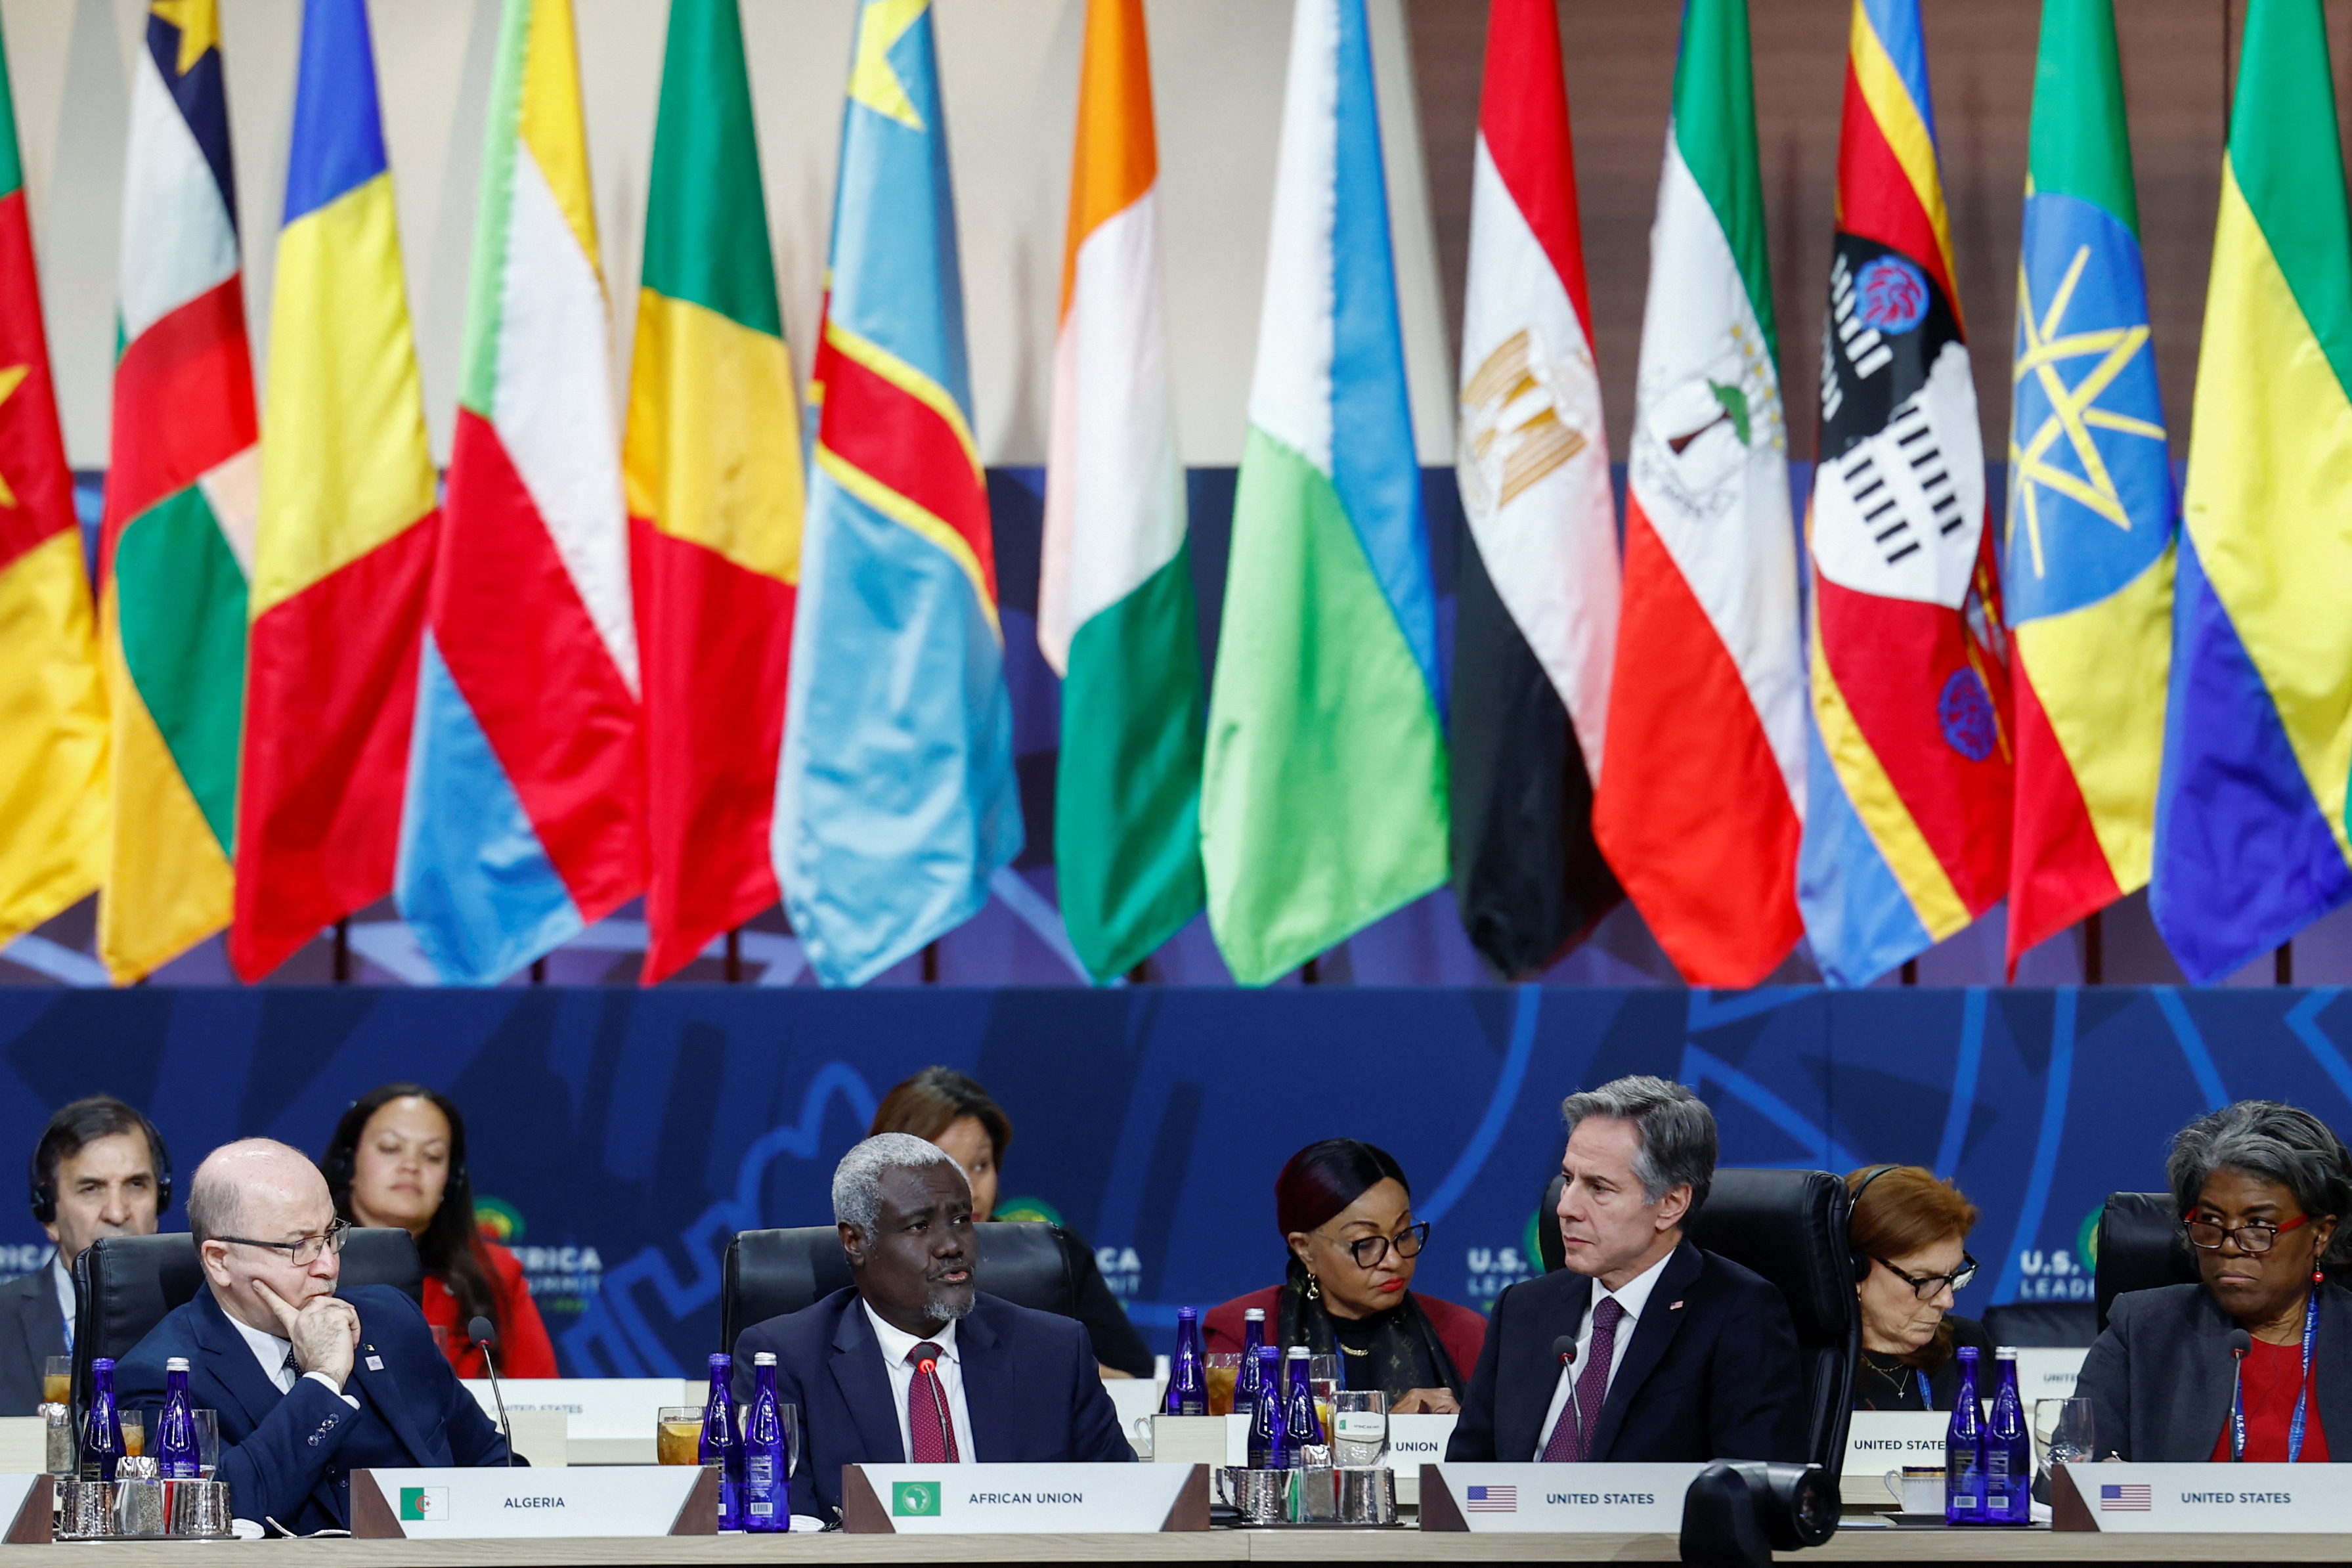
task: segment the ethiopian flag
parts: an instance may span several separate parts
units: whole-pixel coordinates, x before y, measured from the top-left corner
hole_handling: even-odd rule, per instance
[[[100,636],[112,724],[112,838],[98,925],[99,955],[118,980],[137,979],[229,923],[247,611],[260,474],[252,372],[245,322],[234,176],[215,0],[153,0],[133,71],[120,274],[119,337],[100,563]]]
[[[0,47],[0,946],[97,889],[105,866],[107,721],[86,566],[59,426],[26,211],[5,48]]]
[[[2250,0],[2227,154],[2191,424],[2151,900],[2154,919],[2191,982],[2213,983],[2352,899],[2352,837],[2347,837],[2347,783],[2352,781],[2352,234],[2321,0]]]
[[[649,855],[646,982],[658,982],[692,961],[709,940],[780,900],[769,849],[777,765],[782,733],[803,505],[799,414],[774,279],[738,0],[672,0],[655,141],[624,460],[645,683]]]

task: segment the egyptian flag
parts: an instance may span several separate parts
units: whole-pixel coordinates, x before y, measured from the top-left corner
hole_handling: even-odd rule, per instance
[[[1453,677],[1452,861],[1454,893],[1470,941],[1498,973],[1515,978],[1539,971],[1623,896],[1592,837],[1591,806],[1601,767],[1619,610],[1620,564],[1599,386],[1588,328],[1590,319],[1557,16],[1549,0],[1496,0],[1490,17],[1480,129],[1475,155],[1471,245],[1464,327],[1456,476],[1471,535],[1460,561]]]

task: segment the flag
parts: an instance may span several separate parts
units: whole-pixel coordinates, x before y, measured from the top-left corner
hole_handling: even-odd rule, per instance
[[[987,900],[989,878],[1017,857],[1024,842],[987,494],[971,419],[955,216],[933,27],[927,0],[866,0],[859,9],[844,123],[826,315],[815,366],[819,416],[773,838],[775,864],[792,921],[817,975],[827,984],[860,984],[970,918]]]
[[[1183,476],[1173,426],[1155,135],[1143,0],[1089,0],[1057,336],[1040,592],[1039,646],[1063,681],[1055,855],[1060,908],[1073,945],[1097,978],[1109,978],[1140,963],[1201,910],[1204,899],[1198,823],[1203,701]]]
[[[105,866],[107,720],[87,571],[57,409],[28,222],[5,46],[0,44],[0,946],[97,889]]]
[[[1823,339],[1818,460],[1808,529],[1815,593],[1810,667],[1814,723],[1798,893],[1816,962],[1832,984],[1863,984],[1963,928],[2003,896],[2009,862],[2012,751],[2005,634],[1985,505],[1981,433],[1957,298],[1916,0],[1854,0],[1839,157],[1839,206]]]
[[[133,69],[121,258],[118,334],[100,563],[100,643],[111,723],[112,836],[98,923],[98,953],[119,982],[141,977],[229,923],[247,606],[259,483],[257,434],[242,289],[234,179],[215,0],[153,0]]]
[[[436,487],[409,319],[364,0],[307,0],[274,292],[253,584],[230,961],[248,982],[272,972],[320,929],[391,892],[436,518]]]
[[[780,900],[769,847],[784,711],[803,503],[799,416],[775,283],[738,0],[672,0],[656,133],[624,458],[644,660],[649,859],[644,980],[656,983],[692,961],[709,940]]]
[[[2319,0],[2249,0],[2191,421],[2151,906],[2157,924],[2192,983],[2213,983],[2352,898],[2352,838],[2347,838],[2347,774],[2352,774],[2352,621],[2344,599],[2352,577],[2352,521],[2344,489],[2352,468],[2352,239],[2326,34]]]
[[[1748,987],[1769,976],[1802,935],[1794,887],[1805,800],[1805,689],[1797,563],[1787,471],[1786,434],[1756,131],[1747,0],[1687,0],[1654,226],[1628,481],[1624,599],[1609,710],[1608,767],[1594,804],[1598,840],[1656,939],[1690,984]]]
[[[1447,871],[1447,776],[1427,539],[1408,405],[1365,0],[1297,0],[1277,161],[1270,246],[1244,457],[1238,478],[1221,637],[1211,694],[1201,814],[1211,925],[1231,972],[1244,984],[1265,984],[1444,881]]]
[[[1593,794],[1601,765],[1620,601],[1617,531],[1583,262],[1558,17],[1550,0],[1496,0],[1490,9],[1475,166],[1458,411],[1456,479],[1469,527],[1460,558],[1452,684],[1451,862],[1455,901],[1472,943],[1496,971],[1513,979],[1538,971],[1623,897],[1592,836]]]
[[[2007,937],[2009,972],[2025,951],[2149,880],[2170,634],[2176,504],[2148,315],[2112,0],[2044,0],[2021,255],[2003,585],[2013,637],[2017,772]]]
[[[643,795],[637,650],[610,372],[608,319],[599,266],[570,0],[506,0],[490,94],[446,506],[435,555],[396,870],[396,898],[424,952],[446,982],[488,984],[515,971],[637,894],[644,886]]]

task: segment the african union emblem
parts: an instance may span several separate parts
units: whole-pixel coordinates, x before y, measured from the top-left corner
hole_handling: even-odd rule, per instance
[[[1584,406],[1594,399],[1595,373],[1580,342],[1564,345],[1571,358],[1556,356],[1541,331],[1530,325],[1505,338],[1487,356],[1462,391],[1458,479],[1466,507],[1481,516],[1491,516],[1587,447],[1599,411]]]

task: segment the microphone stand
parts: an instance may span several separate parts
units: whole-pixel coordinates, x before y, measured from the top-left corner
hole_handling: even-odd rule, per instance
[[[924,1358],[917,1363],[918,1375],[930,1379],[935,1414],[940,1428],[943,1447],[952,1463],[960,1458],[960,1451],[956,1447],[946,1409],[946,1393],[942,1380],[938,1377],[935,1359]]]
[[[514,1447],[509,1420],[504,1405],[492,1352],[496,1342],[495,1329],[487,1317],[478,1315],[472,1319],[468,1326],[469,1340],[483,1352],[485,1369],[492,1384],[494,1398],[499,1412],[499,1423],[506,1447],[506,1465],[510,1469],[514,1460]]]

